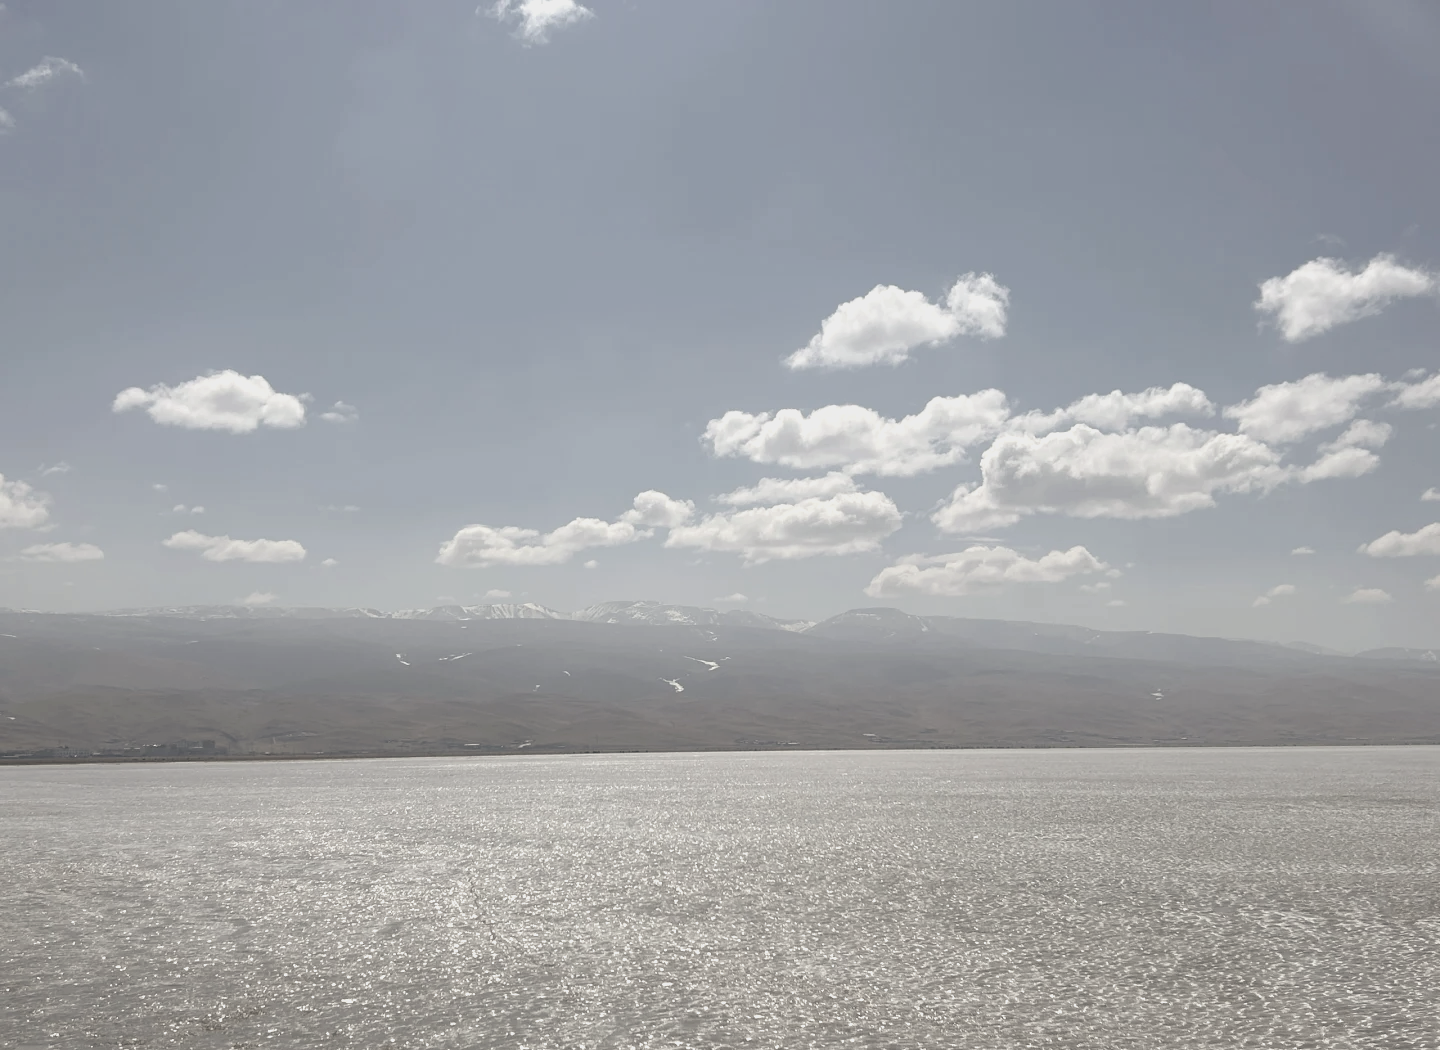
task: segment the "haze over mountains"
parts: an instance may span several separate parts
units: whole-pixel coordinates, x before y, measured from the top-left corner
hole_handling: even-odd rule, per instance
[[[383,753],[779,747],[811,748],[1440,742],[1440,665],[1433,650],[1379,650],[1348,657],[1305,647],[1139,632],[1106,632],[1064,625],[917,616],[886,608],[852,610],[818,623],[776,620],[757,613],[615,601],[570,614],[535,605],[455,606],[387,613],[366,609],[296,609],[213,606],[82,615],[0,611],[0,755],[156,754],[212,747],[231,754]]]

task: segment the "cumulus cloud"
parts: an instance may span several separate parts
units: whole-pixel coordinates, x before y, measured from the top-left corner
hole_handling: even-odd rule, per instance
[[[202,506],[187,507],[185,504],[177,504],[172,507],[172,513],[181,514],[192,514],[197,515],[206,513],[206,508]]]
[[[712,599],[713,604],[744,604],[749,602],[749,598],[742,593],[737,592],[729,595]]]
[[[142,407],[156,423],[193,429],[225,430],[236,434],[254,432],[258,427],[291,428],[303,426],[305,421],[304,397],[276,392],[262,375],[246,376],[232,370],[224,370],[171,386],[158,384],[147,390],[136,387],[125,389],[113,400],[112,411],[119,412]]]
[[[1379,466],[1380,460],[1370,449],[1382,447],[1393,433],[1390,425],[1366,420],[1356,420],[1337,439],[1319,445],[1320,458],[1310,465],[1298,469],[1295,476],[1302,483],[1329,479],[1354,478],[1370,472]]]
[[[1440,489],[1433,487],[1429,487],[1420,496],[1421,501],[1429,502],[1440,501]]]
[[[441,546],[436,563],[453,567],[480,568],[498,565],[525,566],[542,566],[564,564],[579,552],[590,548],[616,546],[633,542],[650,535],[627,522],[608,523],[596,518],[578,518],[548,533],[511,526],[496,528],[475,524],[463,528]]]
[[[488,10],[489,15],[497,20],[515,25],[517,36],[528,45],[547,44],[551,31],[564,28],[593,17],[593,11],[572,0],[498,0]]]
[[[92,544],[82,543],[58,542],[60,543],[37,544],[24,548],[20,553],[20,558],[25,561],[55,563],[74,563],[103,560],[105,555],[100,548]]]
[[[510,598],[512,595],[508,590],[498,589],[490,589],[485,593],[484,598],[492,600],[501,600]]]
[[[1341,600],[1346,604],[1386,604],[1393,600],[1391,595],[1383,589],[1375,588],[1358,588]]]
[[[1312,555],[1316,553],[1315,549],[1308,546],[1299,546],[1292,549],[1290,553],[1295,556],[1303,556]]]
[[[321,413],[320,417],[322,421],[334,424],[350,423],[358,420],[358,408],[343,401],[337,401],[330,409]]]
[[[52,56],[45,56],[39,63],[24,72],[5,82],[4,87],[32,91],[38,89],[58,80],[73,78],[82,82],[86,79],[83,70],[76,64],[66,59]]]
[[[1152,387],[1137,393],[1126,393],[1117,389],[1105,394],[1091,394],[1077,400],[1066,407],[1048,413],[1030,412],[1013,418],[1009,426],[1033,434],[1043,434],[1073,423],[1083,423],[1102,430],[1122,430],[1143,419],[1156,419],[1171,415],[1210,417],[1215,414],[1215,406],[1202,391],[1182,381],[1167,387]]]
[[[204,560],[216,562],[240,561],[254,563],[286,563],[303,561],[308,552],[299,542],[292,540],[239,540],[226,536],[209,536],[192,529],[175,533],[161,544],[174,550],[198,552]]]
[[[1271,604],[1275,598],[1293,595],[1298,589],[1292,584],[1281,584],[1275,586],[1256,598],[1252,604],[1256,607],[1261,607]]]
[[[1105,571],[1109,567],[1082,546],[1075,546],[1066,551],[1054,550],[1037,559],[1031,559],[1007,547],[976,545],[958,553],[932,556],[912,555],[883,570],[872,579],[864,592],[871,597],[885,597],[906,594],[922,594],[936,596],[958,596],[1011,584],[1060,582],[1074,576]]]
[[[660,491],[648,490],[637,495],[634,499],[632,509],[621,515],[620,521],[640,526],[673,528],[686,522],[693,516],[695,508],[693,501],[674,500]]]
[[[50,495],[34,489],[28,483],[18,480],[8,481],[0,473],[0,528],[38,528],[46,524],[49,518]]]
[[[330,557],[325,559],[320,563],[323,568],[331,568],[335,567],[339,564],[338,560],[332,557]]]
[[[1424,587],[1428,590],[1440,590],[1440,575],[1424,580]]]
[[[828,498],[815,498],[710,515],[695,523],[670,530],[665,547],[739,553],[747,564],[829,555],[842,555],[876,550],[882,540],[900,528],[902,517],[894,502],[880,492],[841,493]]]
[[[783,409],[773,414],[731,411],[707,424],[703,439],[716,457],[741,457],[760,464],[776,464],[798,470],[838,468],[852,474],[911,476],[961,461],[967,448],[1000,432],[1010,414],[1005,394],[990,388],[975,394],[933,398],[920,412],[895,421],[859,405],[829,405],[806,414],[796,409]]]
[[[967,273],[958,279],[941,303],[931,302],[923,293],[880,284],[864,295],[844,303],[822,322],[820,330],[805,347],[790,355],[784,363],[791,369],[827,368],[844,369],[879,364],[896,365],[908,359],[910,351],[921,346],[941,344],[963,334],[995,339],[1004,335],[1010,291],[988,274]]]
[[[548,533],[511,526],[496,528],[477,524],[463,528],[441,546],[435,562],[453,567],[480,568],[496,565],[539,566],[564,564],[581,551],[594,548],[619,546],[650,537],[656,527],[673,528],[690,518],[695,510],[692,502],[675,500],[656,490],[648,490],[636,496],[630,509],[613,522],[592,518],[577,518]]]
[[[1393,388],[1398,392],[1389,405],[1404,409],[1423,409],[1433,407],[1440,403],[1440,372],[1414,382],[1396,384]]]
[[[587,570],[593,570],[598,568],[599,562],[594,558],[583,563],[583,568]]]
[[[1440,555],[1440,522],[1427,525],[1413,533],[1403,533],[1397,530],[1392,531],[1360,547],[1359,552],[1374,557],[1404,557],[1424,555]]]
[[[1437,288],[1437,278],[1433,273],[1401,265],[1391,254],[1376,255],[1361,271],[1352,272],[1338,259],[1323,257],[1310,261],[1284,277],[1269,278],[1260,285],[1260,298],[1255,304],[1256,310],[1273,316],[1285,340],[1295,344],[1342,324],[1377,314],[1396,299],[1432,294]]]
[[[1262,386],[1250,400],[1226,407],[1223,415],[1236,421],[1240,431],[1262,441],[1286,443],[1297,441],[1313,433],[1345,423],[1355,416],[1364,400],[1389,386],[1379,374],[1368,374],[1331,377],[1323,373],[1315,373],[1298,380]]]
[[[16,123],[12,115],[4,109],[0,107],[0,135],[5,134],[14,129]]]
[[[739,488],[716,497],[714,501],[734,506],[765,505],[779,503],[791,503],[810,498],[823,498],[839,494],[858,491],[856,484],[851,476],[842,472],[832,472],[821,477],[797,478],[793,479],[763,478],[753,486]]]
[[[1180,422],[1167,427],[1146,427],[1111,435],[1084,424],[1042,436],[1018,432],[1001,434],[981,458],[982,483],[960,486],[931,519],[945,532],[962,533],[1006,526],[1034,513],[1059,513],[1082,518],[1165,518],[1214,505],[1216,493],[1270,490],[1289,476],[1276,450],[1247,436],[1198,430]]]
[[[274,603],[277,599],[277,595],[270,592],[262,592],[256,591],[239,600],[241,605],[249,607],[255,607],[267,605]]]

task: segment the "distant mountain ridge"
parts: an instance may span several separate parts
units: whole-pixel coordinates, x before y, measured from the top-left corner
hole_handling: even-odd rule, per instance
[[[940,646],[963,644],[1057,654],[1117,656],[1123,658],[1197,659],[1228,658],[1237,646],[1268,654],[1427,663],[1437,663],[1437,650],[1391,647],[1348,653],[1299,641],[1281,643],[1204,637],[1144,631],[1106,631],[1071,625],[944,616],[921,616],[886,607],[851,609],[821,621],[778,618],[747,610],[723,610],[642,600],[602,602],[570,613],[531,602],[472,605],[455,604],[387,612],[367,607],[306,607],[214,605],[122,609],[82,615],[207,620],[341,620],[350,619],[455,622],[502,620],[547,620],[655,627],[738,627],[777,631],[866,644]]]
[[[604,603],[570,614],[527,602],[382,612],[378,610],[207,606],[123,611],[105,615],[0,611],[0,762],[98,754],[131,757],[187,754],[208,742],[232,754],[396,754],[792,747],[811,748],[1249,744],[1440,743],[1440,663],[1432,649],[1383,649],[1346,657],[1270,643],[1054,624],[915,615],[889,608],[853,609],[813,625],[754,613],[636,601]]]

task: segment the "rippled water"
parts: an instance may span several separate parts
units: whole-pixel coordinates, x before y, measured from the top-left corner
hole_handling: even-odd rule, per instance
[[[0,782],[0,1047],[705,1047],[1228,1048],[1440,1047],[1440,748],[1356,749],[795,753],[3,768]]]

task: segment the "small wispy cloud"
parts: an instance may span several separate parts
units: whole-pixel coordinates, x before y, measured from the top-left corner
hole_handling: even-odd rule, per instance
[[[750,599],[742,593],[737,592],[729,595],[712,599],[714,604],[743,604],[748,603]]]
[[[277,595],[270,592],[263,592],[255,591],[240,600],[241,605],[249,607],[255,607],[268,605],[274,603],[277,599]]]
[[[41,88],[59,79],[75,78],[83,83],[86,79],[83,70],[75,63],[63,58],[52,56],[45,56],[38,64],[5,82],[4,87],[30,91]]]
[[[1292,549],[1290,553],[1294,556],[1306,556],[1315,554],[1316,552],[1314,548],[1307,546],[1299,546]]]
[[[487,599],[495,600],[499,599],[501,600],[510,598],[512,593],[507,590],[499,589],[489,589],[484,596]]]
[[[1293,584],[1280,584],[1270,589],[1256,598],[1252,604],[1255,607],[1261,607],[1271,604],[1275,598],[1289,596],[1296,593],[1297,589]]]
[[[498,0],[492,6],[477,8],[477,14],[487,14],[498,21],[515,25],[517,37],[527,45],[540,45],[548,42],[550,33],[594,17],[594,12],[573,0]]]
[[[61,461],[51,465],[41,464],[38,470],[41,477],[68,473],[73,469],[69,463],[65,461]]]
[[[1346,604],[1387,604],[1393,600],[1391,595],[1383,589],[1375,588],[1358,588],[1342,600]]]
[[[320,419],[325,422],[336,424],[355,422],[358,418],[358,409],[354,406],[342,401],[336,401],[330,410],[320,413]]]
[[[20,558],[25,561],[74,564],[80,562],[104,560],[103,551],[95,545],[84,543],[59,542],[61,543],[38,544],[27,547],[20,552]]]

